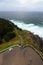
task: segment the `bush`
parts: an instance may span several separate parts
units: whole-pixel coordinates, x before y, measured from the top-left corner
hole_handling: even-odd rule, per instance
[[[2,39],[0,37],[0,44],[2,44]]]
[[[2,39],[4,35],[8,32],[9,32],[13,31],[14,27],[13,23],[8,20],[2,19],[0,19],[0,36]]]
[[[8,41],[13,38],[17,36],[16,35],[14,32],[11,32],[7,33],[4,37],[5,41]]]

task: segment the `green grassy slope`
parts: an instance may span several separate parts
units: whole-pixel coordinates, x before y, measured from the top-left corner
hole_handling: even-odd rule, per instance
[[[23,47],[24,46],[31,46],[41,57],[42,59],[43,57],[43,40],[37,35],[35,35],[29,31],[23,30],[22,30],[15,25],[9,21],[4,19],[0,19],[0,51],[1,51],[11,46],[15,45],[19,45]]]

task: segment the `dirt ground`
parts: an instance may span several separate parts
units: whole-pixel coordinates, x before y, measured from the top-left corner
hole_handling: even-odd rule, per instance
[[[8,50],[2,53],[0,53],[0,65],[43,65],[43,62],[38,54],[30,47],[20,48],[22,47],[15,47],[10,51]]]

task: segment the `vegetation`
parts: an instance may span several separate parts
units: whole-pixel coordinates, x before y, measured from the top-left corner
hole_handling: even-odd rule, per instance
[[[5,35],[3,36],[5,37],[3,37],[5,41],[8,41],[16,36],[17,35],[13,32],[10,32]]]
[[[8,38],[10,40],[11,37],[13,37],[13,35],[16,35],[13,33],[13,30],[14,30],[14,24],[7,20],[4,19],[0,19],[0,45],[3,42],[2,39],[4,39],[8,41]],[[11,33],[12,32],[12,33]],[[12,36],[11,35],[12,35]],[[11,36],[11,37],[10,36]]]
[[[30,46],[36,50],[37,50],[37,52],[43,56],[43,40],[37,35],[35,35],[29,31],[23,30],[19,28],[11,22],[9,20],[1,19],[0,20],[0,51],[2,51],[2,50],[7,48],[8,47],[14,45],[18,45],[16,44],[21,45],[22,45],[22,41],[24,46],[25,45],[26,45]],[[22,40],[21,41],[21,39],[22,39]]]
[[[14,45],[21,42],[20,41],[18,34],[16,32],[17,29],[21,30],[19,29],[21,28],[19,28],[11,22],[8,20],[7,20],[0,18],[0,50],[2,50],[10,46]]]

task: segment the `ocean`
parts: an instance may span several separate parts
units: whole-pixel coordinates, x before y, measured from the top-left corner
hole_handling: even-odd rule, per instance
[[[36,35],[38,35],[43,38],[43,12],[16,12],[12,11],[14,12],[0,12],[0,18],[4,18],[9,20],[19,27],[20,28],[24,30],[26,30],[30,31]]]

